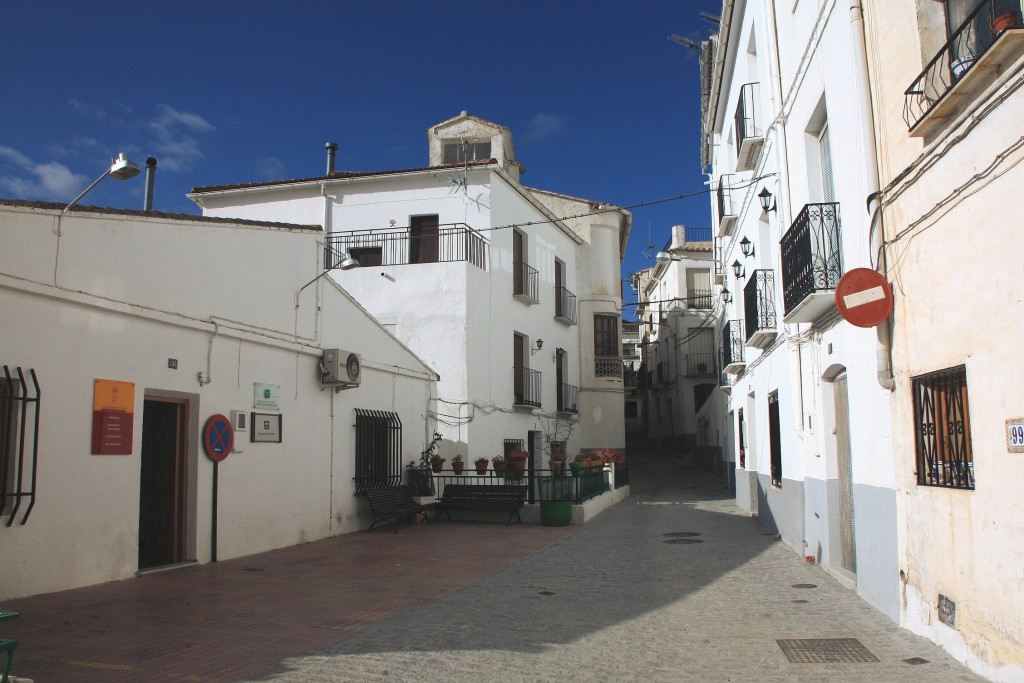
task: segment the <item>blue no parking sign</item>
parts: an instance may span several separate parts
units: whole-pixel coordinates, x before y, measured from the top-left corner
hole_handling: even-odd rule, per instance
[[[233,449],[233,429],[230,420],[222,414],[215,414],[208,419],[205,425],[203,435],[203,442],[204,450],[208,457],[215,462],[223,461]]]

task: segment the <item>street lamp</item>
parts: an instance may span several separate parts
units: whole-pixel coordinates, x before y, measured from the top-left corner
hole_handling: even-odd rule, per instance
[[[734,274],[737,279],[739,279],[743,277],[745,273],[744,265],[736,259],[732,265]]]
[[[732,297],[731,293],[727,288],[723,288],[721,293],[722,299],[725,304],[728,304],[732,302]]]
[[[660,265],[668,264],[672,261],[677,261],[682,260],[682,256],[671,253],[667,251],[661,251],[656,254],[655,261]]]
[[[117,158],[113,159],[109,168],[80,194],[66,206],[62,213],[65,213],[88,193],[105,178],[109,176],[119,180],[126,180],[137,176],[140,172],[138,165],[126,158],[124,152],[118,154]]]
[[[742,252],[745,257],[749,257],[753,255],[754,251],[754,245],[745,235],[739,244]]]
[[[767,213],[776,210],[776,203],[773,199],[773,194],[765,186],[758,195],[759,201],[764,213]]]

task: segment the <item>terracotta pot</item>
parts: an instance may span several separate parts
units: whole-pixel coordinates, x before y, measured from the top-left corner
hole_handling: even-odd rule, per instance
[[[485,459],[484,461],[475,462],[476,471],[478,475],[486,475],[488,467],[488,463]]]
[[[431,461],[431,468],[434,473],[440,473],[443,468],[444,460],[440,460],[438,461]]]
[[[1017,12],[1007,12],[993,19],[993,29],[998,33],[1010,28],[1016,27],[1020,25],[1020,18]]]
[[[461,475],[464,470],[464,462],[452,462],[452,468],[455,475]]]
[[[553,473],[557,475],[562,473],[564,466],[564,461],[560,460],[550,460],[549,463],[550,468]]]

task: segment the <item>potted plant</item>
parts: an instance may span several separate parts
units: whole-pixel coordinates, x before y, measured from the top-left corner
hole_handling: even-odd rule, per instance
[[[434,473],[439,473],[443,470],[443,465],[446,460],[439,455],[435,454],[430,459],[431,468]]]
[[[571,463],[570,461],[570,469],[572,473],[572,476],[577,477],[581,474],[584,468],[586,457],[583,453],[578,453],[575,457]]]
[[[506,470],[507,464],[506,460],[504,456],[494,456],[492,459],[492,465],[495,472],[496,476],[504,476]]]
[[[464,469],[464,465],[463,456],[460,454],[456,454],[451,461],[451,465],[455,475],[461,475]]]
[[[419,462],[412,461],[408,464],[409,476],[409,485],[413,496],[435,496],[435,490],[433,484],[433,479],[430,473],[432,460],[443,437],[440,433],[435,432],[431,440],[420,454]]]
[[[476,471],[478,475],[486,475],[489,463],[486,457],[480,457],[475,460]]]
[[[520,477],[525,472],[529,453],[522,451],[514,451],[509,453],[507,457],[508,467],[512,472],[513,476]]]
[[[560,453],[556,455],[553,454],[549,462],[549,466],[554,476],[559,476],[563,473],[564,469],[565,456]]]

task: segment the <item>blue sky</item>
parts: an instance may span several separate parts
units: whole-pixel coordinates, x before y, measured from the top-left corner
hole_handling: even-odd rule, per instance
[[[371,2],[211,2],[69,1],[4,2],[4,36],[0,49],[6,96],[0,99],[0,197],[68,202],[104,171],[119,150],[141,165],[149,155],[159,159],[154,210],[199,213],[184,194],[195,186],[315,176],[324,173],[326,140],[339,142],[339,170],[379,170],[427,165],[426,128],[465,111],[512,128],[528,186],[625,206],[702,190],[704,181],[699,162],[699,84],[697,55],[665,38],[673,33],[700,40],[714,27],[697,12],[719,13],[719,0],[521,0],[517,2],[378,0]],[[635,210],[624,275],[647,266],[674,224],[709,226],[710,200],[702,196]],[[142,209],[143,181],[104,181],[82,203]]]

